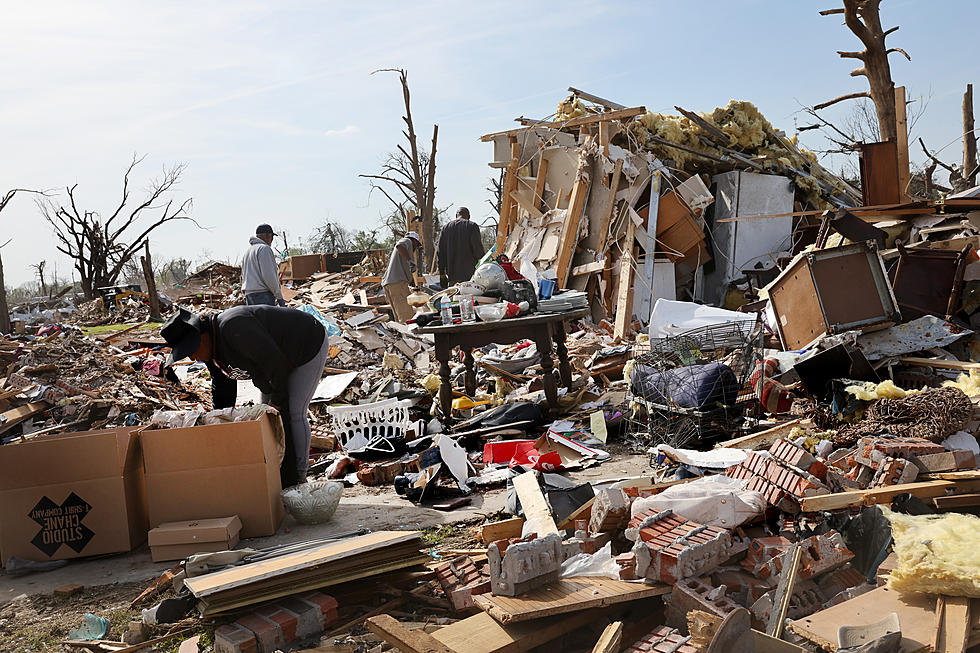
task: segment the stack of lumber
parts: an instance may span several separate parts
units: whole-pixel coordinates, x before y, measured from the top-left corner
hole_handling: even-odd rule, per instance
[[[419,532],[383,531],[317,546],[302,551],[227,569],[184,581],[185,585],[199,601],[198,606],[202,615],[207,616],[297,593],[373,576],[423,563],[429,559],[419,551],[422,544]]]

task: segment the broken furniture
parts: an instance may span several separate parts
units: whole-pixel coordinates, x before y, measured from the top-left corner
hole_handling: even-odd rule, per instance
[[[966,262],[973,251],[972,244],[960,251],[917,247],[906,248],[900,242],[897,246],[899,257],[891,277],[891,282],[898,305],[904,319],[908,321],[927,315],[950,318],[959,311]]]
[[[782,345],[788,350],[804,349],[819,337],[856,329],[863,330],[888,327],[901,321],[901,315],[877,248],[873,243],[858,243],[850,245],[808,252],[797,257],[769,287],[770,304],[776,317],[776,325]]]
[[[404,452],[405,434],[409,426],[408,408],[411,404],[411,400],[399,400],[393,398],[372,403],[344,406],[329,406],[327,410],[340,445],[347,454],[360,454],[372,457],[381,456],[394,456]]]
[[[573,379],[566,344],[565,322],[591,315],[588,309],[569,312],[536,314],[493,322],[479,322],[454,325],[431,326],[418,329],[416,333],[433,335],[435,340],[435,355],[440,364],[441,385],[439,395],[443,415],[448,418],[452,413],[452,382],[449,362],[454,348],[458,346],[463,352],[466,369],[465,380],[465,392],[472,397],[476,391],[476,372],[472,349],[492,344],[511,344],[526,339],[533,340],[541,357],[542,379],[548,403],[554,409],[558,408],[558,388],[553,374],[552,345],[553,339],[558,359],[558,370],[563,385],[569,388]]]

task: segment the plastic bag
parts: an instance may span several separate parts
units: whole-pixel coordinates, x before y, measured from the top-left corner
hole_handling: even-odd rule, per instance
[[[760,492],[742,489],[743,482],[729,477],[717,475],[702,478],[683,484],[672,486],[660,494],[635,500],[631,508],[631,516],[647,510],[663,511],[669,509],[678,515],[701,524],[726,528],[734,528],[748,521],[763,512],[766,506],[766,500]]]
[[[340,336],[342,332],[338,325],[322,315],[317,309],[310,305],[304,304],[297,309],[314,316],[325,328],[328,336]]]
[[[611,552],[611,541],[594,554],[579,553],[567,559],[561,566],[560,578],[567,578],[585,576],[597,576],[620,580],[620,567],[616,562]]]

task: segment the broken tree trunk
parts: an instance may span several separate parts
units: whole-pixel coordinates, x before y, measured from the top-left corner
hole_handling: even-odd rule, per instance
[[[968,186],[976,186],[977,152],[977,139],[974,133],[973,92],[972,84],[967,84],[962,106],[964,139],[963,146],[963,175]]]
[[[821,11],[821,15],[844,14],[845,23],[852,33],[858,37],[866,48],[860,51],[837,51],[842,58],[852,58],[861,60],[864,65],[850,72],[851,76],[865,76],[868,80],[871,98],[875,105],[881,140],[890,141],[897,137],[896,117],[895,86],[891,76],[888,54],[898,52],[910,60],[909,55],[900,48],[886,48],[885,41],[887,35],[897,30],[898,26],[886,30],[882,29],[879,12],[880,0],[843,0],[844,8]],[[837,101],[862,96],[861,94],[847,94],[832,102],[819,105],[825,107]]]
[[[150,320],[161,320],[161,309],[159,296],[156,285],[152,267],[151,256],[149,246],[149,240],[144,242],[145,248],[145,254],[140,259],[146,285],[146,290],[149,298],[150,312]]]

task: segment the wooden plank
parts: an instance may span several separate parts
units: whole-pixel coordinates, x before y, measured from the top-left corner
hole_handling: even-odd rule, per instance
[[[766,634],[779,639],[782,634],[788,609],[796,581],[802,551],[802,547],[798,542],[790,549],[783,553],[781,559],[782,570],[773,599],[774,608],[770,616],[767,626]]]
[[[625,106],[575,88],[573,87],[568,87],[568,91],[580,98],[603,106],[608,109],[614,110],[627,108]]]
[[[646,113],[645,107],[641,106],[579,117],[567,120],[548,123],[538,123],[520,128],[491,133],[481,136],[481,142],[489,142],[500,136],[515,136],[530,129],[540,127],[552,129],[561,129],[578,127],[595,124],[603,121],[628,119]]]
[[[511,160],[505,172],[504,187],[502,192],[500,220],[498,226],[497,241],[498,251],[502,251],[511,229],[513,206],[513,199],[511,195],[516,189],[517,179],[520,160],[520,144],[516,142],[511,142]]]
[[[900,363],[912,366],[921,366],[955,370],[966,372],[973,370],[980,370],[980,363],[942,360],[919,357],[905,356],[898,359]]]
[[[541,217],[544,214],[536,207],[533,196],[531,197],[519,190],[515,190],[510,193],[511,198],[532,217],[536,219]]]
[[[538,535],[542,536],[552,533],[558,534],[558,530],[546,500],[539,486],[537,476],[534,471],[529,471],[514,478],[513,484],[525,515],[525,519],[533,524]]]
[[[936,621],[937,625],[934,646],[935,653],[964,653],[967,649],[970,637],[971,623],[971,599],[967,597],[961,597],[938,595],[936,605]]]
[[[620,620],[608,625],[593,648],[591,653],[618,653],[622,644],[623,624]]]
[[[623,340],[628,334],[632,321],[633,273],[633,244],[635,237],[635,223],[629,219],[627,229],[625,243],[619,266],[619,274],[615,315],[614,338]]]
[[[507,597],[484,594],[473,597],[476,605],[503,624],[530,621],[555,615],[602,607],[667,594],[673,587],[664,584],[650,585],[624,582],[602,577],[574,577],[560,580],[554,583],[534,589],[518,597]]]
[[[545,192],[546,177],[549,166],[549,160],[544,157],[542,151],[539,155],[540,159],[535,184],[533,199],[534,206],[540,211],[547,211],[547,206],[545,205],[543,193]]]
[[[815,512],[886,503],[890,503],[898,494],[909,493],[921,499],[926,499],[945,495],[950,490],[972,491],[980,489],[980,480],[956,481],[936,480],[896,485],[885,487],[806,497],[800,499],[801,511],[806,512]]]
[[[579,227],[585,206],[589,187],[589,180],[580,177],[574,182],[565,219],[562,230],[556,267],[558,287],[562,289],[566,287],[572,261],[578,241]]]
[[[572,276],[578,276],[602,272],[606,264],[604,260],[602,261],[598,261],[573,267],[571,271]]]
[[[896,127],[897,160],[899,188],[902,201],[908,201],[910,197],[909,189],[910,175],[910,168],[908,142],[908,129],[906,107],[906,90],[904,86],[898,86],[894,87],[895,97]]]
[[[659,207],[661,183],[661,175],[660,170],[653,170],[651,176],[647,224],[645,232],[641,229],[642,235],[640,239],[644,252],[643,282],[642,286],[643,290],[641,303],[638,308],[640,316],[645,316],[648,320],[653,304],[657,298],[653,296],[653,292],[655,269],[655,258],[659,218]]]
[[[486,613],[481,613],[460,621],[433,633],[433,637],[457,653],[520,653],[544,644],[566,633],[596,620],[597,616],[594,611],[585,610],[568,615],[558,615],[534,621],[503,625]]]
[[[609,157],[610,127],[609,121],[600,121],[599,123],[598,142],[599,146],[602,150],[604,156]]]
[[[50,407],[51,403],[43,401],[34,402],[12,409],[0,414],[0,434],[1,434],[32,417],[37,414],[46,410]]]
[[[797,418],[774,426],[762,431],[717,443],[713,448],[734,448],[750,450],[767,448],[780,439],[786,438],[794,427],[798,426],[802,428],[812,424],[812,421],[801,418]]]
[[[519,517],[485,524],[481,527],[481,541],[488,545],[493,542],[498,540],[507,538],[520,537],[525,519]]]
[[[938,496],[933,498],[933,502],[938,510],[950,510],[958,508],[980,506],[980,493],[971,493],[969,494],[947,496]]]
[[[898,653],[919,653],[933,650],[936,629],[935,608],[935,595],[912,593],[898,593],[883,586],[857,597],[811,615],[791,622],[788,627],[790,631],[830,651],[838,650],[837,629],[842,625],[868,625],[879,621],[894,611],[898,614],[903,636]],[[969,622],[971,626],[971,646],[980,642],[977,610],[972,610]]]
[[[423,630],[409,630],[391,616],[386,614],[372,617],[366,620],[365,625],[369,630],[405,653],[454,653],[454,651],[443,644]]]

